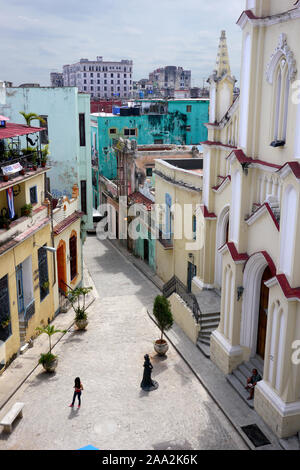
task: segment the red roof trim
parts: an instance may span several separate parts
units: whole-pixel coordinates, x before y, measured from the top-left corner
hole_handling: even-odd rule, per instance
[[[276,276],[277,279],[284,294],[286,298],[296,298],[300,300],[300,287],[296,288],[292,288],[289,283],[285,275],[283,274],[281,274]]]
[[[29,134],[40,132],[46,128],[40,127],[32,127],[25,125],[13,123],[7,123],[5,128],[0,128],[0,140]]]
[[[210,213],[205,205],[201,205],[201,208],[204,218],[211,219],[217,219],[217,218],[216,214],[212,213]]]
[[[246,221],[247,222],[251,220],[261,209],[265,207],[270,215],[278,231],[280,230],[280,227],[278,222],[275,217],[273,212],[269,204],[267,203],[263,203],[265,204],[260,205],[255,211]]]
[[[279,172],[280,172],[287,166],[289,166],[291,170],[297,179],[300,179],[300,166],[298,162],[286,162],[281,168],[280,166]]]
[[[247,261],[249,258],[248,254],[246,253],[239,254],[234,243],[232,242],[228,242],[227,245],[229,251],[233,260],[236,262],[243,261]]]
[[[236,149],[238,150],[233,150],[227,158],[228,159],[230,158],[233,153],[234,153],[238,161],[242,164],[244,163],[257,164],[264,166],[272,167],[273,168],[279,169],[282,167],[279,165],[274,164],[258,159],[252,159],[251,157],[247,157],[241,149]]]
[[[231,181],[231,176],[229,175],[225,177],[218,176],[221,178],[223,178],[223,181],[217,186],[212,187],[212,190],[217,191],[222,187],[227,180]]]
[[[84,215],[84,213],[83,212],[75,211],[75,212],[63,220],[54,227],[53,231],[54,235],[57,235],[64,231],[65,229],[73,223]]]
[[[145,205],[149,211],[150,211],[154,202],[139,192],[135,192],[129,195],[129,199],[133,201],[134,203],[141,204]]]
[[[235,146],[230,145],[221,143],[222,142],[216,141],[206,141],[202,142],[202,145],[205,145],[214,146],[212,145],[226,147],[230,149],[237,149],[237,147]]]

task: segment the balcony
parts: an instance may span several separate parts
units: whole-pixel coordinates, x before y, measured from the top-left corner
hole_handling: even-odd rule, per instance
[[[164,250],[172,250],[174,246],[174,234],[172,233],[167,233],[162,231],[160,227],[157,234],[159,235],[158,239],[162,246],[163,246]]]
[[[33,210],[31,216],[22,216],[10,222],[9,228],[0,228],[0,252],[4,245],[12,240],[18,241],[19,236],[24,236],[25,238],[27,233],[32,232],[42,224],[42,222],[48,220],[48,211],[47,206],[42,205]]]
[[[41,151],[29,152],[24,153],[16,154],[11,153],[10,155],[6,153],[4,154],[0,154],[0,173],[1,177],[0,182],[0,189],[2,188],[2,184],[14,180],[18,175],[23,177],[30,173],[36,171],[41,168],[46,168],[46,161],[42,157]]]

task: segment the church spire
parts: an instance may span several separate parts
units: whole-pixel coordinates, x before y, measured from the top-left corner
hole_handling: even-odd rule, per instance
[[[228,50],[227,45],[226,35],[226,31],[222,30],[221,34],[216,64],[217,77],[221,79],[224,75],[228,75],[231,76],[231,71],[230,67]]]

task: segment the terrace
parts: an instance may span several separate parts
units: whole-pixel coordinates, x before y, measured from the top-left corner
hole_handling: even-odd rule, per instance
[[[25,176],[26,173],[32,171],[36,171],[38,167],[45,167],[47,159],[48,151],[47,144],[42,150],[40,140],[40,132],[46,129],[39,126],[39,128],[7,122],[8,118],[0,115],[0,182],[6,182],[18,175]],[[26,136],[26,145],[22,138]]]
[[[29,230],[33,230],[37,226],[48,219],[48,211],[46,206],[41,204],[43,201],[43,195],[38,193],[38,189],[36,176],[41,175],[47,171],[46,164],[48,148],[41,149],[39,135],[43,128],[37,128],[19,124],[7,123],[7,119],[0,115],[0,250],[2,253],[8,243],[12,243],[17,242],[20,237]],[[22,136],[26,136],[26,145],[22,146]],[[33,178],[32,189],[27,181]]]

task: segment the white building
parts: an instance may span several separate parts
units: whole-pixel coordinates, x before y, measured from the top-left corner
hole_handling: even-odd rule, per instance
[[[133,60],[122,60],[119,62],[103,61],[103,57],[98,56],[95,62],[87,59],[82,59],[77,63],[63,66],[63,72],[64,86],[74,86],[78,87],[79,91],[89,93],[92,98],[110,98],[114,97],[127,98],[131,96],[132,88],[132,84]]]

